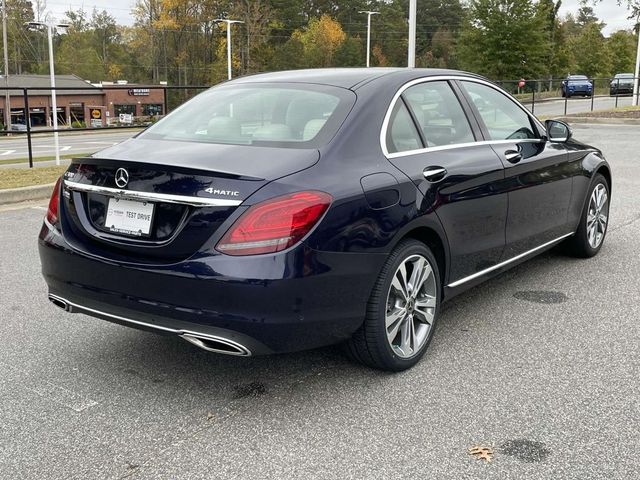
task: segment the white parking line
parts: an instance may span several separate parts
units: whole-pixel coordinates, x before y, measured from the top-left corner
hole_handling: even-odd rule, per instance
[[[9,155],[16,152],[16,150],[5,150],[4,152],[0,153],[0,156],[4,156]]]

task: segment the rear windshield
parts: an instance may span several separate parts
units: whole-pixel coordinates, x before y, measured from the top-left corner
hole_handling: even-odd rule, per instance
[[[355,100],[355,93],[342,88],[311,84],[253,84],[223,85],[211,89],[195,97],[141,134],[139,138],[158,139],[239,145],[251,145],[298,148],[317,148],[330,140],[346,117]]]

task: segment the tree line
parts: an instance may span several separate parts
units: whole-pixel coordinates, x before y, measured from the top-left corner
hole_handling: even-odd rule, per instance
[[[233,18],[245,23],[232,25],[233,76],[266,71],[303,68],[364,66],[366,53],[366,15],[359,11],[372,10],[380,13],[372,17],[371,66],[406,66],[408,0],[222,0],[137,0],[132,13],[134,21],[132,26],[119,25],[108,11],[69,10],[61,21],[69,24],[66,34],[55,36],[56,74],[74,74],[92,81],[125,79],[139,83],[166,81],[171,85],[206,85],[218,83],[226,78],[226,26],[213,21],[218,18]],[[591,5],[584,1],[576,12],[560,17],[561,0],[418,0],[416,66],[461,69],[475,72],[496,80],[524,78],[543,79],[564,77],[569,73],[585,74],[591,77],[607,77],[620,72],[633,72],[637,36],[631,30],[618,30],[605,39],[603,33],[604,23],[597,18]],[[24,22],[47,19],[46,0],[7,0],[9,74],[48,73],[46,34],[24,28]],[[637,0],[619,0],[633,12],[638,13]]]

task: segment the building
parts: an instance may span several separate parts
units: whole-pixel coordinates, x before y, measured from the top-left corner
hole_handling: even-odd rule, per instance
[[[92,84],[74,75],[56,75],[56,98],[58,122],[60,126],[70,126],[75,122],[83,123],[87,126],[103,126],[120,121],[128,123],[136,118],[147,118],[164,114],[165,110],[163,85],[137,85],[120,82],[113,84]],[[32,127],[47,127],[52,125],[52,112],[50,82],[50,75],[12,75],[8,77],[0,76],[0,117],[3,123],[7,122],[5,93],[8,87],[10,94],[11,123],[26,125],[25,114],[25,87],[27,90],[29,111]]]

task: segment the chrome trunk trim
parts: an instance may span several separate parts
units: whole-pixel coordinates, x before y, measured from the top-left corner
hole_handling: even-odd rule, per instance
[[[157,193],[151,192],[145,192],[128,190],[85,184],[64,180],[64,187],[72,191],[96,193],[102,194],[118,198],[122,198],[143,201],[169,203],[187,205],[199,207],[206,206],[237,206],[241,204],[243,200],[220,199]]]

